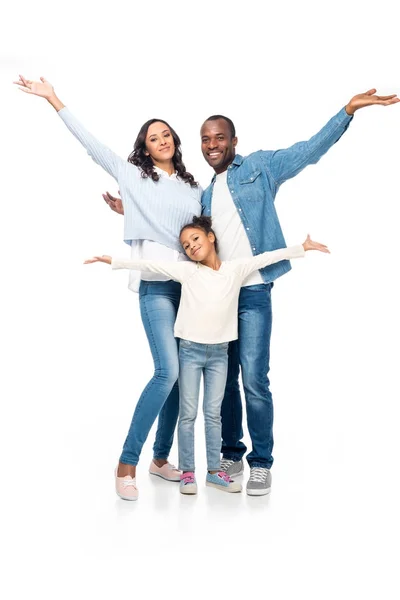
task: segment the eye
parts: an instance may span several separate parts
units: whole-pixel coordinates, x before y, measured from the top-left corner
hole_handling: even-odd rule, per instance
[[[224,137],[223,136],[219,136],[216,138],[220,141],[223,141],[224,139]]]
[[[170,137],[171,134],[170,133],[166,133],[164,137]]]

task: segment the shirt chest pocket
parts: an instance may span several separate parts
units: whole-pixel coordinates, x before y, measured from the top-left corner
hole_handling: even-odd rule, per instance
[[[263,184],[263,180],[260,176],[262,171],[256,170],[243,177],[239,181],[239,191],[242,196],[247,200],[252,201],[259,201],[263,199],[264,195]]]

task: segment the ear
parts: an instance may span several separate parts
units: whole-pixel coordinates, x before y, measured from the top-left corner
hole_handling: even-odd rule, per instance
[[[238,138],[237,137],[233,137],[235,138],[232,138],[232,141],[233,147],[237,147],[236,146],[238,142]]]
[[[211,231],[210,233],[209,231],[208,236],[207,236],[211,243],[215,243],[215,236]]]

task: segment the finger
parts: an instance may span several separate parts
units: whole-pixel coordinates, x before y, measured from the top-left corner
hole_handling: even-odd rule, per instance
[[[400,101],[400,98],[394,98],[390,100],[388,100],[383,102],[384,105],[389,105],[394,104]]]
[[[22,87],[17,88],[22,91],[27,93],[32,94],[32,91],[28,88]]]
[[[391,94],[393,95],[383,96],[378,96],[376,97],[380,100],[388,100],[396,97],[398,95],[396,94]]]
[[[364,93],[367,95],[371,95],[375,94],[377,90],[374,88],[371,89]]]

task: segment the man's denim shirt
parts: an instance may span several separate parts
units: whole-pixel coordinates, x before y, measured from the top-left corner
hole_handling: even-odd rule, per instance
[[[257,151],[244,158],[237,154],[228,169],[227,182],[233,201],[240,216],[252,248],[253,255],[287,246],[286,245],[274,204],[275,197],[280,185],[297,174],[309,164],[315,164],[344,133],[352,119],[343,109],[335,116],[315,135],[308,141],[297,143],[286,149],[274,151]],[[291,269],[290,262],[286,260],[261,269],[260,272],[265,283],[273,281]],[[212,196],[215,179],[215,174],[212,181],[202,194],[203,215],[212,216]]]

